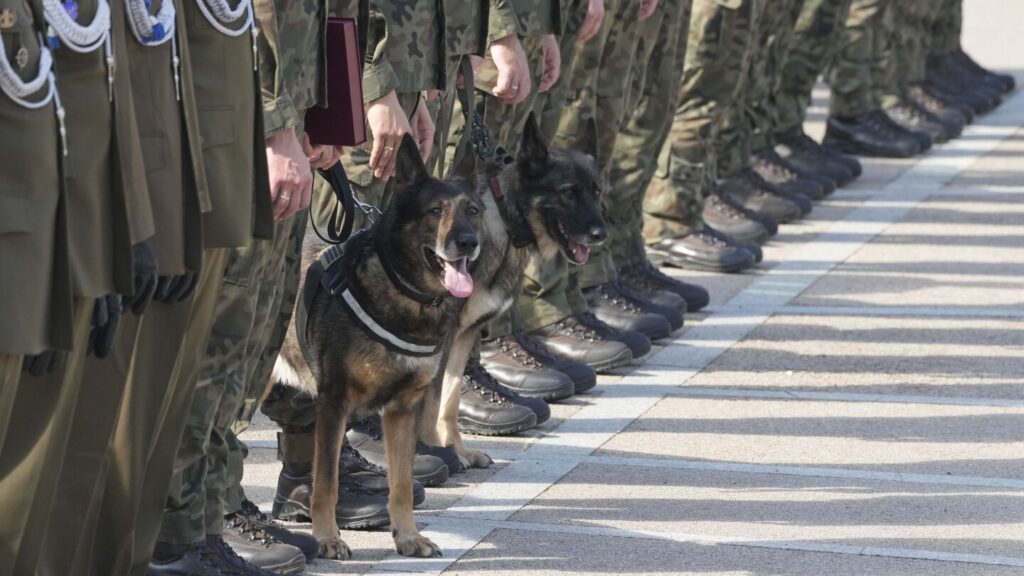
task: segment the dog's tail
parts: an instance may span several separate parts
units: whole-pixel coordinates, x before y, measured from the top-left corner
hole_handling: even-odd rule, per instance
[[[302,390],[315,397],[317,394],[317,387],[314,379],[311,374],[308,374],[308,368],[304,365],[300,368],[295,367],[287,358],[285,354],[279,354],[274,367],[272,375],[273,381],[282,385]],[[307,372],[304,378],[301,372],[301,370]]]

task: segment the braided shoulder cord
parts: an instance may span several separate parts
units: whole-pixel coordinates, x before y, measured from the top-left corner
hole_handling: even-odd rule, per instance
[[[254,25],[254,16],[252,0],[241,0],[233,10],[226,0],[195,0],[201,12],[213,28],[230,37],[238,37],[248,31],[252,37],[253,67],[254,71],[258,69],[257,60],[257,43],[258,29]],[[227,26],[244,15],[245,19],[234,29]]]

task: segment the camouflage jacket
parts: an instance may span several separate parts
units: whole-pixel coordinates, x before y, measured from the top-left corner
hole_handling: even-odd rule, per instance
[[[521,36],[540,36],[550,34],[561,35],[563,31],[561,2],[568,0],[494,0],[491,7],[496,9],[500,5],[508,5],[515,13],[516,32]],[[508,24],[492,10],[489,25],[488,40],[492,41],[508,34]]]
[[[400,93],[416,92],[433,89],[443,89],[445,84],[445,63],[447,55],[444,4],[443,0],[371,0],[367,38],[367,49],[364,58],[363,89],[364,101],[368,102],[381,97],[393,90]]]

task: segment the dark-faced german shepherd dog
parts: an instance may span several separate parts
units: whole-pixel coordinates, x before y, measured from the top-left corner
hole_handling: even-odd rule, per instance
[[[520,291],[523,270],[531,250],[536,250],[544,261],[565,256],[572,264],[584,264],[588,261],[591,245],[602,243],[608,235],[599,202],[600,181],[594,156],[596,149],[596,129],[590,124],[580,151],[548,148],[532,114],[526,123],[516,160],[501,170],[479,175],[478,189],[487,208],[481,257],[472,272],[476,287],[462,310],[445,368],[439,406],[434,397],[428,397],[420,427],[420,438],[429,444],[453,447],[465,466],[486,467],[492,462],[487,455],[463,444],[457,424],[461,380],[468,359],[483,325],[491,318],[509,308]]]
[[[382,410],[390,492],[389,511],[395,546],[402,555],[427,557],[440,555],[438,547],[418,532],[413,517],[412,465],[416,440],[416,421],[421,412],[424,394],[440,373],[459,314],[474,289],[470,271],[480,256],[485,215],[480,197],[468,182],[441,182],[428,176],[413,139],[406,135],[398,151],[394,199],[377,226],[353,236],[340,250],[307,235],[303,259],[303,280],[325,267],[325,255],[344,253],[331,261],[343,267],[336,283],[317,290],[304,304],[306,313],[300,336],[294,321],[275,369],[277,379],[317,394],[313,490],[310,507],[314,534],[323,557],[345,559],[352,553],[340,538],[335,516],[338,493],[339,457],[348,418],[354,414]]]

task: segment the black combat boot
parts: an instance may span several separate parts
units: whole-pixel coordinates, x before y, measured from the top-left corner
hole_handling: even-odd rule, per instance
[[[996,87],[1003,93],[1009,93],[1013,91],[1015,87],[1015,80],[1012,75],[993,72],[983,67],[964,51],[960,49],[946,56],[954,59],[966,72],[973,73],[975,78]]]
[[[203,557],[203,551],[205,544],[198,544],[190,546],[179,546],[158,542],[155,548],[154,554],[149,563],[146,572],[147,576],[223,576],[216,566],[208,563]]]
[[[490,436],[515,434],[532,428],[538,424],[538,415],[532,407],[513,401],[513,393],[496,382],[480,364],[471,360],[462,379],[458,419],[459,430],[464,433]],[[537,400],[546,410],[547,406],[542,400]],[[550,416],[549,409],[546,416]]]
[[[810,201],[805,197],[786,194],[764,181],[752,171],[743,170],[723,180],[718,184],[721,191],[739,200],[745,208],[759,214],[767,216],[781,224],[797,219],[810,210]]]
[[[921,150],[921,145],[917,138],[905,130],[897,130],[880,110],[878,110],[847,118],[829,117],[824,144],[839,151],[858,155],[905,158],[917,155]]]
[[[819,179],[807,175],[777,154],[773,148],[768,147],[754,153],[752,170],[769,183],[790,194],[797,194],[813,200],[820,200],[835,191],[835,184],[832,180],[827,178]]]
[[[201,556],[206,563],[216,567],[222,576],[274,576],[275,572],[258,567],[246,561],[219,535],[207,535],[205,544],[202,549]],[[295,549],[299,559],[305,562],[300,551]],[[295,572],[287,572],[290,574]]]
[[[569,316],[558,321],[530,332],[530,338],[549,352],[557,357],[586,364],[598,373],[628,365],[634,360],[634,353],[628,344],[614,337],[613,330],[602,322],[600,330],[583,323],[578,316]],[[650,348],[650,340],[641,334],[635,333],[646,341],[645,355]]]
[[[769,217],[761,215],[744,207],[740,201],[721,191],[717,190],[708,196],[704,203],[701,218],[705,223],[727,234],[731,237],[743,242],[763,242],[777,230],[777,223]],[[766,220],[775,225],[770,228]]]
[[[336,517],[339,528],[356,530],[377,528],[388,524],[390,520],[387,508],[387,498],[374,493],[362,486],[358,480],[349,475],[341,475],[339,479],[338,493],[339,497],[336,509]],[[312,491],[312,471],[304,473],[300,470],[287,470],[283,469],[279,476],[277,490],[272,508],[272,516],[277,519],[295,522],[309,522],[311,518],[309,508]]]
[[[573,383],[574,388],[573,393],[579,394],[593,388],[596,384],[596,372],[584,363],[561,358],[552,354],[534,340],[523,330],[513,332],[510,336],[503,337],[503,340],[510,340],[515,342],[524,350],[529,353],[539,362],[568,376]]]
[[[862,167],[859,161],[855,158],[843,155],[833,150],[825,148],[801,130],[777,136],[776,152],[789,163],[807,173],[822,175],[836,182],[838,186],[844,186],[862,174]]]
[[[710,298],[708,291],[700,286],[684,282],[667,275],[659,270],[646,259],[643,263],[622,268],[619,272],[619,280],[634,290],[652,287],[674,292],[685,300],[687,304],[687,312],[697,312],[709,304]]]
[[[663,240],[648,248],[664,256],[666,263],[679,268],[724,273],[738,273],[755,265],[754,255],[735,242],[730,242],[703,229],[680,238]]]
[[[385,497],[389,496],[389,487],[386,469],[370,462],[359,453],[345,438],[341,454],[340,471],[342,481],[357,484],[364,490],[376,495]],[[425,500],[425,490],[422,484],[414,479],[413,484],[413,506],[421,505]]]
[[[612,282],[591,287],[583,290],[589,309],[601,320],[613,328],[622,331],[636,331],[642,333],[652,340],[668,337],[674,328],[668,319],[646,303],[630,297],[624,293]]]
[[[374,464],[386,470],[387,466],[387,460],[383,437],[383,427],[380,414],[374,415],[351,423],[345,435],[353,448],[357,449],[362,456]],[[435,486],[446,482],[449,477],[449,470],[444,460],[436,456],[425,454],[415,454],[413,466],[414,479],[426,486]]]

